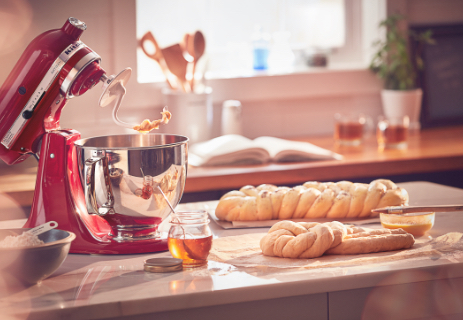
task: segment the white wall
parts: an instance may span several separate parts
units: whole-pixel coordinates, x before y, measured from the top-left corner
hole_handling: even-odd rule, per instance
[[[363,112],[375,117],[381,113],[380,95],[381,83],[366,70],[352,68],[343,71],[321,70],[290,76],[265,76],[256,78],[211,80],[208,84],[213,88],[214,110],[214,135],[218,135],[221,104],[225,99],[238,99],[243,103],[244,134],[251,138],[263,135],[272,135],[280,137],[332,134],[332,117],[334,113],[348,110]],[[137,42],[135,35],[135,0],[87,0],[71,1],[49,0],[23,0],[29,4],[33,14],[31,28],[11,53],[0,52],[0,83],[3,83],[28,42],[43,31],[61,27],[68,17],[73,16],[85,22],[88,27],[81,40],[102,57],[102,67],[110,74],[116,73],[127,67],[136,68],[136,54],[134,50]],[[112,122],[110,109],[102,109],[97,106],[102,87],[97,86],[82,96],[72,99],[63,111],[61,122],[62,127],[73,128],[80,131],[83,137],[121,133],[126,131]],[[159,84],[137,84],[134,75],[128,85],[128,91],[121,112],[121,117],[135,121],[156,117],[162,106]],[[425,1],[411,0],[407,1],[390,1],[392,8],[399,8],[409,13],[415,23],[423,20],[437,22],[459,19],[455,9],[462,9],[463,1],[456,0],[436,1],[429,0]],[[438,11],[438,15],[431,14],[429,10]],[[2,27],[0,34],[7,31]],[[1,0],[7,2],[20,0]]]

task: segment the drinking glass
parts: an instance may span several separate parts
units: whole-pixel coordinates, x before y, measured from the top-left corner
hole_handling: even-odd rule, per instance
[[[346,114],[336,113],[335,118],[334,139],[336,143],[342,146],[357,146],[361,145],[365,135],[369,133],[373,127],[371,118],[362,114]]]
[[[407,139],[408,141],[409,121],[409,116],[403,116],[401,117],[390,117],[388,118],[380,117],[377,127],[377,140],[379,148],[394,149],[406,149],[408,146]]]

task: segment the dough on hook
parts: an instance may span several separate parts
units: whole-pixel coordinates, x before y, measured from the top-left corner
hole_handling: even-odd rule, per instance
[[[167,124],[171,118],[172,117],[171,113],[167,110],[167,107],[164,107],[162,113],[161,111],[162,118],[160,119],[151,121],[148,119],[143,120],[143,122],[139,125],[134,126],[133,129],[140,132],[148,132],[154,129],[159,129],[160,124]]]
[[[130,78],[132,72],[131,68],[126,68],[117,75],[105,78],[101,80],[104,81],[103,92],[100,98],[99,103],[100,107],[105,107],[114,102],[114,106],[112,116],[115,123],[120,126],[136,130],[141,133],[146,133],[154,129],[159,129],[160,124],[167,124],[171,118],[171,114],[165,106],[161,113],[162,119],[150,121],[149,119],[145,119],[140,125],[133,125],[122,121],[118,118],[117,113],[120,107],[123,97],[125,96],[126,90],[125,86]]]

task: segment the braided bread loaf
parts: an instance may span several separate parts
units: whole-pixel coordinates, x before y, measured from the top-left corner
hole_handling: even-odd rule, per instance
[[[321,183],[317,182],[307,182],[302,185],[293,188],[264,184],[257,187],[247,185],[238,190],[230,191],[221,197],[215,212],[218,220],[235,221],[272,220],[322,218],[340,219],[345,218],[363,218],[372,216],[371,210],[379,207],[408,205],[408,194],[406,190],[398,187],[392,181],[384,179],[373,180],[370,184],[356,183],[346,181]]]
[[[324,254],[356,254],[377,252],[398,250],[412,247],[414,243],[414,236],[401,229],[367,229],[351,226],[346,226],[337,221],[324,223],[308,222],[294,222],[285,220],[276,223],[270,229],[268,233],[260,240],[260,247],[264,255],[288,258],[314,258],[322,256]]]

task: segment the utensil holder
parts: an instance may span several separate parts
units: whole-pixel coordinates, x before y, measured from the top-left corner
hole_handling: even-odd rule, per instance
[[[166,88],[162,91],[163,101],[164,104],[172,114],[172,118],[165,129],[170,133],[174,133],[178,135],[188,136],[190,144],[211,139],[211,132],[213,117],[212,90],[209,86],[201,93],[188,93],[177,91],[173,91]]]

